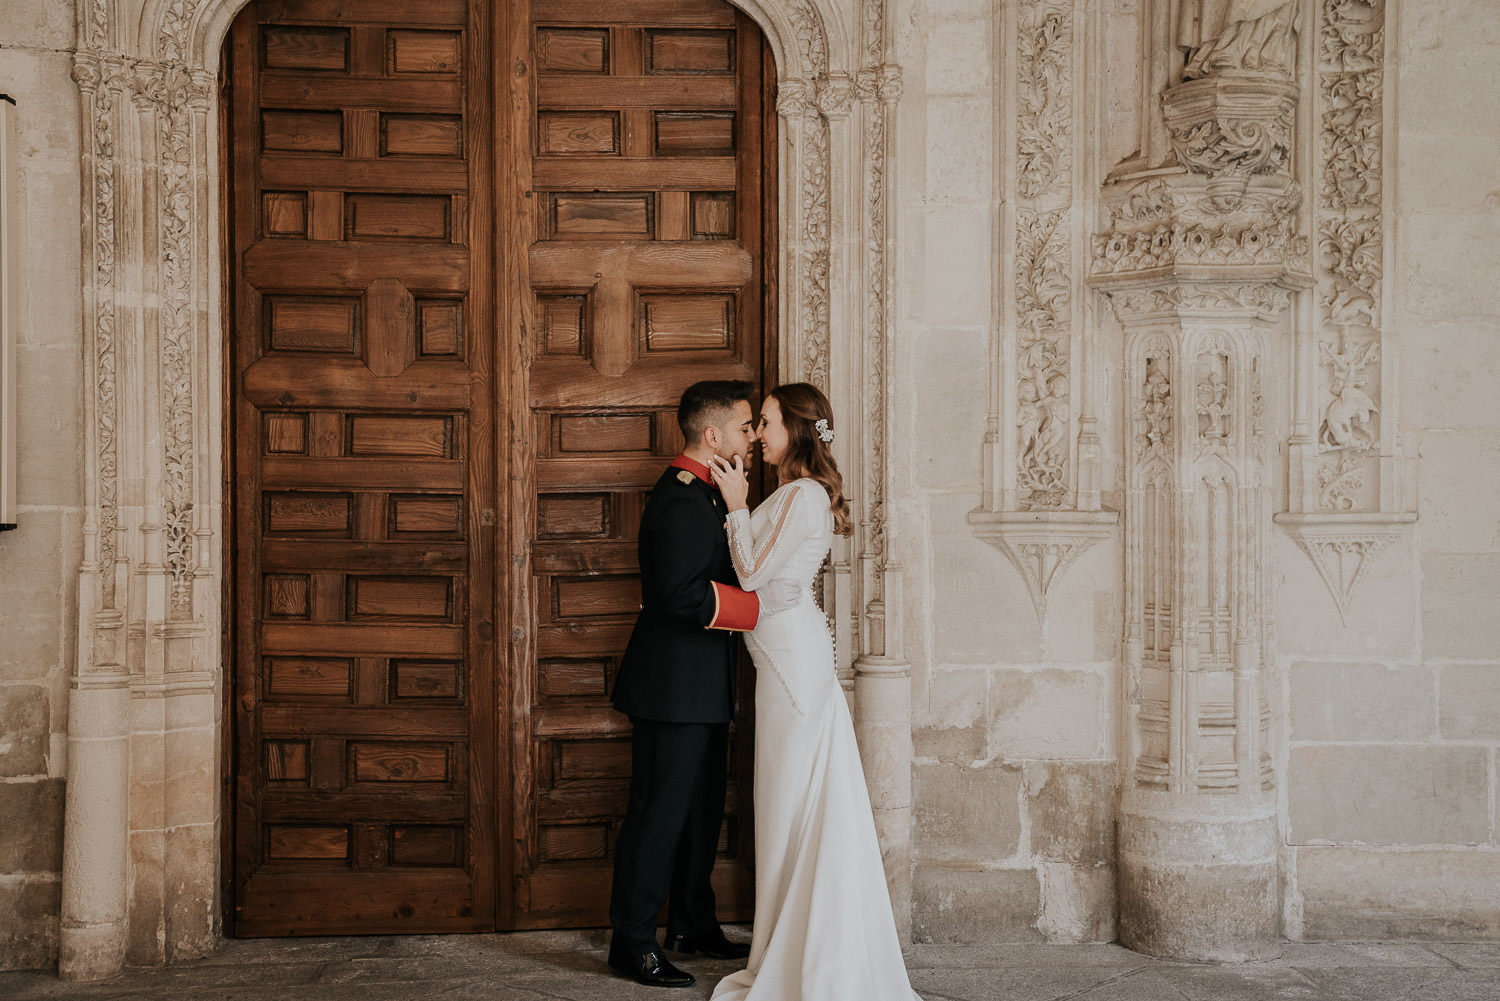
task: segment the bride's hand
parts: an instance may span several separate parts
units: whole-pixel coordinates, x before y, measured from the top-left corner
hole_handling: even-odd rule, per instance
[[[729,512],[746,508],[749,488],[747,475],[740,457],[736,455],[732,463],[718,456],[711,456],[710,461],[710,474],[724,499]]]

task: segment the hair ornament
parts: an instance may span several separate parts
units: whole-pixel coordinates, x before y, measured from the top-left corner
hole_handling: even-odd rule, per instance
[[[834,441],[835,435],[833,430],[829,426],[829,421],[825,418],[820,418],[815,422],[814,426],[820,440],[826,443],[830,443]]]

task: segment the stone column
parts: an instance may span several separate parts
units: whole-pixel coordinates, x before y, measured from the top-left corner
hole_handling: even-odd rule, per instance
[[[1289,172],[1297,91],[1290,74],[1292,1],[1252,24],[1223,24],[1221,36],[1183,43],[1160,107],[1176,165],[1135,164],[1105,185],[1108,231],[1096,239],[1091,281],[1108,295],[1121,321],[1127,422],[1124,464],[1125,605],[1119,884],[1121,942],[1147,954],[1195,960],[1236,961],[1274,956],[1280,949],[1277,822],[1264,674],[1269,614],[1264,556],[1271,523],[1264,396],[1269,364],[1288,342],[1291,292],[1309,284],[1308,245],[1298,225],[1299,187]]]
[[[87,348],[84,361],[92,390],[84,399],[91,435],[85,463],[91,512],[85,532],[85,564],[80,568],[77,667],[69,692],[68,744],[61,886],[59,977],[72,981],[100,980],[118,973],[125,961],[129,886],[129,758],[131,698],[124,609],[127,595],[120,514],[117,391],[119,366],[117,340],[123,327],[119,302],[118,193],[128,175],[118,157],[126,106],[127,66],[122,59],[81,52],[75,62],[84,139],[84,288]]]

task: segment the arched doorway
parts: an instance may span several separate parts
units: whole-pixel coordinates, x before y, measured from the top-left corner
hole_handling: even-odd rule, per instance
[[[703,377],[775,380],[775,126],[772,59],[757,27],[723,0],[636,0],[608,5],[542,0],[501,10],[454,0],[347,6],[315,0],[261,0],[240,14],[226,44],[225,170],[229,227],[230,537],[233,541],[234,932],[245,935],[441,931],[603,924],[613,835],[624,806],[629,727],[606,697],[637,606],[633,535],[646,491],[679,445],[671,413],[683,387]],[[748,726],[741,725],[731,766],[747,794],[730,798],[719,876],[723,912],[749,914]]]

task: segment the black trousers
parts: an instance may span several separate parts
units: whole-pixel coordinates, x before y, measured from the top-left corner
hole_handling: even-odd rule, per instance
[[[715,937],[720,934],[711,879],[725,806],[728,724],[674,723],[632,717],[632,771],[629,803],[616,845],[610,914],[613,931],[611,953],[633,955],[656,949],[656,926],[662,903],[669,903],[667,934]]]

